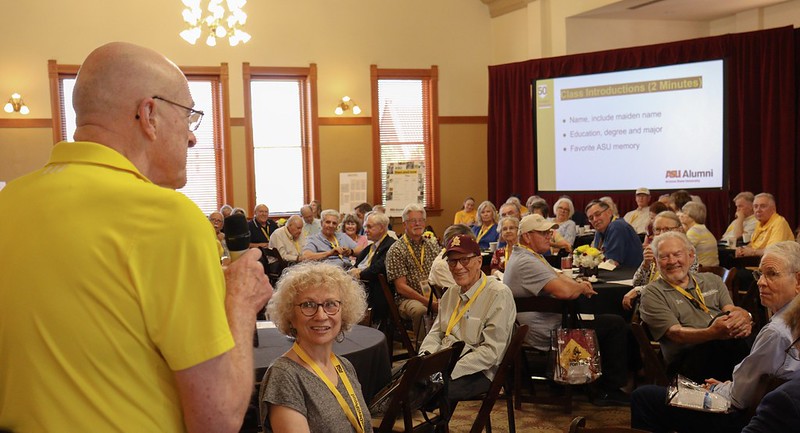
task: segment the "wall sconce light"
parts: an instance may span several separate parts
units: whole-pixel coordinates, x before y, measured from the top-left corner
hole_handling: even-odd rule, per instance
[[[337,106],[334,111],[336,115],[342,115],[346,111],[352,108],[352,113],[355,115],[359,115],[362,111],[355,101],[351,100],[349,96],[344,96],[341,101]]]
[[[22,99],[21,95],[17,93],[13,93],[8,101],[4,107],[4,111],[8,113],[18,112],[23,115],[26,115],[30,113],[29,109]]]
[[[186,7],[182,13],[183,18],[189,27],[180,33],[181,38],[193,45],[195,44],[205,30],[207,34],[206,44],[212,47],[216,46],[217,38],[227,38],[230,45],[235,46],[241,43],[247,43],[252,37],[241,29],[247,20],[247,15],[242,9],[247,0],[226,0],[227,10],[222,6],[223,0],[209,0],[207,10],[209,14],[204,17],[200,4],[201,0],[181,0]]]

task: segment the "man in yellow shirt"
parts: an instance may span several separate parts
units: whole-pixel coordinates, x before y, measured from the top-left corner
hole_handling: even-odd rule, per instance
[[[56,143],[46,167],[10,182],[0,193],[0,212],[8,216],[0,229],[0,249],[7,252],[0,261],[0,429],[20,433],[54,431],[209,432],[239,432],[251,395],[254,379],[252,342],[256,316],[273,293],[255,250],[247,252],[222,273],[212,228],[196,205],[174,189],[185,186],[187,150],[197,142],[193,132],[203,116],[194,108],[187,80],[176,65],[152,50],[126,43],[111,43],[94,50],[81,65],[73,92],[76,117],[75,142]],[[28,213],[17,212],[23,203]]]
[[[758,256],[762,256],[765,248],[770,245],[781,241],[794,240],[794,235],[787,221],[780,215],[776,211],[776,203],[773,195],[768,193],[761,193],[756,195],[753,203],[754,215],[758,222],[749,245],[736,249],[736,257]]]

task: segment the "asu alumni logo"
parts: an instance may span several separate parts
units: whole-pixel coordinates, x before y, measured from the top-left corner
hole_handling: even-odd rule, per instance
[[[537,94],[539,98],[543,99],[547,98],[548,92],[547,86],[543,84],[542,84],[537,87]]]

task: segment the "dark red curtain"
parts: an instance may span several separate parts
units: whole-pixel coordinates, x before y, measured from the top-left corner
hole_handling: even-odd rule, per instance
[[[723,58],[726,62],[727,145],[728,185],[722,190],[695,190],[690,192],[701,197],[709,209],[707,225],[718,237],[733,217],[731,198],[741,191],[770,192],[776,196],[779,212],[793,224],[797,221],[797,169],[800,165],[800,156],[797,151],[798,99],[796,85],[800,49],[799,34],[790,27],[599,52],[533,60],[489,67],[488,151],[489,199],[501,203],[513,192],[525,198],[535,193],[535,154],[536,140],[532,116],[531,83],[537,79],[613,71]],[[635,207],[633,191],[571,194],[576,207],[580,209],[593,198],[609,194],[617,203],[621,212]],[[552,204],[560,193],[541,193]],[[659,194],[672,191],[652,191],[654,201]],[[602,176],[602,168],[598,166],[598,174]]]

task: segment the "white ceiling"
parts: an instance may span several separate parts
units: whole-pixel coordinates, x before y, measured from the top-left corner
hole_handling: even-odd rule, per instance
[[[786,2],[788,0],[622,0],[611,4],[576,15],[574,17],[595,18],[655,20],[707,21],[730,16],[743,11],[764,7]]]

